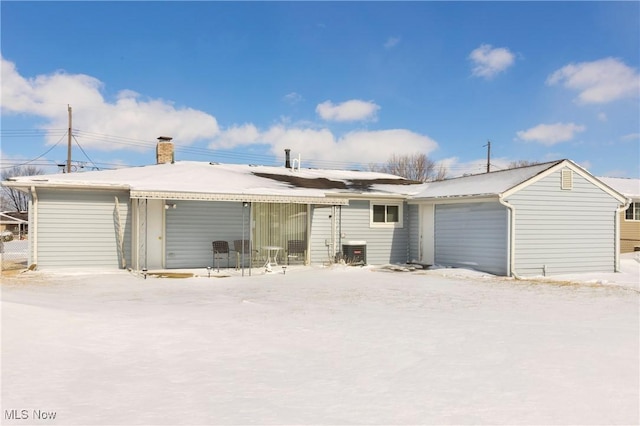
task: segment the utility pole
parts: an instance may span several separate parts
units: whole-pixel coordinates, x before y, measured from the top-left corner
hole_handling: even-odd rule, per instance
[[[491,143],[489,140],[485,146],[487,147],[487,157],[486,172],[489,173],[490,171],[490,159],[491,147]]]
[[[72,109],[70,105],[68,105],[68,144],[67,163],[66,173],[71,173],[72,150]]]

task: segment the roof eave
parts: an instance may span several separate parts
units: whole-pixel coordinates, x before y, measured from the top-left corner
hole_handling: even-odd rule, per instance
[[[124,184],[95,184],[67,183],[40,181],[3,181],[1,185],[8,187],[28,191],[33,187],[37,188],[52,189],[68,189],[77,190],[81,189],[86,190],[129,190],[131,186]]]
[[[436,202],[457,202],[469,200],[476,201],[487,200],[491,200],[491,201],[499,199],[502,196],[499,194],[493,194],[487,193],[485,194],[470,194],[447,196],[423,197],[415,197],[409,200],[409,204],[433,203]]]
[[[285,203],[308,204],[337,205],[347,205],[349,200],[335,197],[311,196],[295,196],[271,194],[230,193],[215,193],[193,192],[167,191],[130,190],[130,197],[133,199],[155,199],[172,200],[195,201],[214,201],[237,202]]]
[[[401,194],[379,193],[380,192],[373,193],[369,193],[363,192],[361,193],[325,193],[329,197],[333,197],[341,199],[360,199],[358,200],[367,199],[392,199],[405,200],[411,197],[409,195]]]

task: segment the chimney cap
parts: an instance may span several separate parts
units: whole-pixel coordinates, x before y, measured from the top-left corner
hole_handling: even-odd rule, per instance
[[[170,141],[174,138],[167,136],[160,136],[156,139],[158,139],[158,141]]]

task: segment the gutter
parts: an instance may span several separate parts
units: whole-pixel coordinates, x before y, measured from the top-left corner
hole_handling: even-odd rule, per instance
[[[509,223],[510,227],[509,232],[509,262],[510,276],[521,281],[522,277],[517,274],[515,267],[515,225],[516,213],[515,206],[511,205],[507,201],[503,200],[502,196],[498,196],[498,202],[506,207],[510,210],[510,218]]]
[[[620,237],[621,239],[620,230],[620,217],[621,213],[627,210],[632,201],[631,199],[627,198],[624,204],[620,205],[616,210],[615,217],[615,221],[614,256],[614,272],[620,272],[620,250],[621,246]]]
[[[33,223],[31,224],[32,229],[29,229],[29,239],[33,255],[32,259],[37,268],[38,256],[38,198],[35,186],[31,186],[30,190],[32,198],[32,210],[33,208],[32,217]]]
[[[325,196],[334,198],[335,199],[341,199],[368,200],[372,199],[379,200],[407,200],[412,197],[409,195],[393,193],[350,193],[330,192],[326,192]]]
[[[433,203],[437,202],[450,204],[457,203],[465,203],[471,201],[472,202],[495,201],[497,196],[498,199],[502,198],[500,194],[477,194],[473,195],[465,195],[445,196],[441,196],[422,198],[409,198],[408,204],[416,204]]]
[[[111,185],[106,184],[102,185],[90,185],[79,183],[70,184],[62,183],[50,183],[43,181],[19,182],[21,181],[2,181],[2,186],[11,187],[28,192],[30,188],[36,188],[34,187],[49,189],[49,188],[56,189],[63,189],[100,190],[129,190],[131,186],[123,184]]]

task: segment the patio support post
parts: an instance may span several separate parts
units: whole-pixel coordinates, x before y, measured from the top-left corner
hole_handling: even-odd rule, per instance
[[[252,261],[253,245],[253,241],[252,234],[253,236],[252,228],[251,223],[252,225],[252,204],[251,202],[247,202],[248,209],[249,229],[249,253],[250,259],[249,276],[253,275],[252,274]]]
[[[31,248],[32,257],[31,262],[37,266],[38,260],[38,208],[39,210],[38,201],[38,196],[36,191],[35,186],[31,186],[31,205],[32,211],[31,215],[32,221],[29,238],[29,244]]]
[[[241,258],[242,272],[242,276],[244,276],[245,272],[245,265],[244,267],[245,259],[245,246],[244,242],[245,240],[245,211],[248,206],[248,202],[242,202],[242,231]]]

